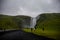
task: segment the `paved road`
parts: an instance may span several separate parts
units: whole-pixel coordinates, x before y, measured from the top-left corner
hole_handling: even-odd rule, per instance
[[[0,36],[0,40],[55,40],[53,39],[42,36],[39,36],[31,33],[27,33],[23,31],[19,30],[11,32],[8,32]]]

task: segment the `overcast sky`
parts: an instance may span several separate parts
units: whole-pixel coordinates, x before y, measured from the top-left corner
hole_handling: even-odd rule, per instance
[[[26,15],[30,16],[35,17],[39,14],[46,12],[52,12],[56,13],[56,12],[60,13],[60,0],[2,0],[0,3],[1,7],[0,5],[0,14],[4,14],[13,15]]]

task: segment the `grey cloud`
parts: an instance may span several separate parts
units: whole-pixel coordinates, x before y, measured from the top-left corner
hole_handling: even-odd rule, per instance
[[[16,15],[14,14],[23,15],[21,14],[25,15],[36,16],[42,12],[59,12],[60,14],[60,0],[5,0],[3,4],[2,2],[2,11],[0,10],[4,15],[4,13],[6,14],[10,14],[13,15],[11,14]],[[22,9],[21,10],[21,8],[22,8]]]

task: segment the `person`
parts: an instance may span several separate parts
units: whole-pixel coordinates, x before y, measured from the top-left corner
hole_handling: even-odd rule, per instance
[[[33,28],[31,28],[31,33],[33,30]]]
[[[44,28],[41,29],[44,31]]]
[[[31,32],[36,30],[35,29],[35,28],[31,28]]]

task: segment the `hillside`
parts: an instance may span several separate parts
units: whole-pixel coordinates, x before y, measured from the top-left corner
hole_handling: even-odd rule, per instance
[[[18,16],[12,16],[4,15],[0,15],[0,30],[13,29],[20,29],[25,26],[21,26],[27,23],[27,26],[29,21],[30,23],[29,19],[30,21],[30,17],[26,16],[21,15],[23,16],[16,15]]]
[[[51,30],[59,30],[60,32],[60,13],[54,13],[50,14],[46,13],[47,14],[41,14],[39,20],[37,22],[37,28],[41,28],[50,29],[51,27]]]
[[[57,39],[55,40],[60,40],[60,13],[44,13],[39,15],[40,17],[37,21],[37,23],[35,27],[36,29],[32,31],[32,33],[39,35],[48,36],[46,37]],[[31,32],[31,30],[32,29],[24,29],[24,31],[29,32]]]
[[[56,38],[54,39],[59,40],[60,38],[60,13],[46,13],[39,15],[40,17],[38,21],[37,20],[36,31],[38,31],[37,33],[35,34],[46,36],[53,38]],[[39,33],[39,29],[40,31]]]
[[[14,29],[20,29],[25,28],[23,30],[27,32],[29,32],[39,35],[45,36],[51,38],[53,38],[59,40],[60,38],[60,13],[43,13],[45,14],[41,14],[37,17],[41,16],[40,17],[37,21],[37,23],[35,27],[36,29],[31,31],[31,29],[27,28],[29,29],[23,27],[29,27],[30,25],[30,23],[31,17],[27,16],[19,15],[15,16],[1,15],[0,16],[0,30]]]

